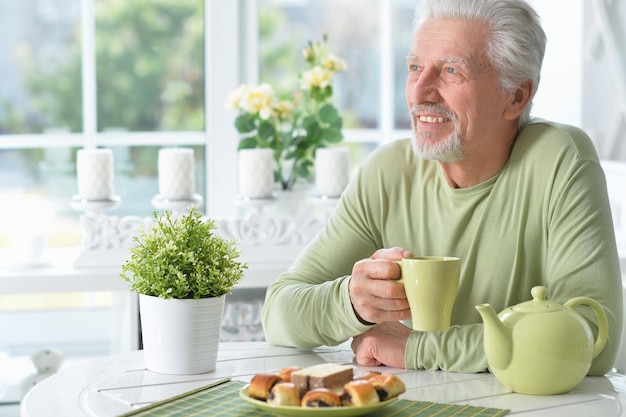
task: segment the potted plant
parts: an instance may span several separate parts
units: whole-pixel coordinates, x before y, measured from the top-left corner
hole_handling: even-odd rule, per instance
[[[209,372],[215,369],[225,297],[242,278],[247,265],[238,260],[240,253],[236,242],[217,234],[214,220],[203,218],[197,208],[193,207],[187,213],[175,218],[170,210],[160,215],[154,212],[154,222],[149,230],[142,229],[133,239],[136,245],[130,248],[130,257],[122,266],[121,278],[130,283],[130,290],[139,293],[139,303],[146,368],[156,372],[174,374],[195,374]]]
[[[307,47],[302,50],[302,55],[309,67],[306,71],[298,73],[298,89],[287,97],[277,93],[270,84],[252,85],[241,85],[230,93],[226,106],[239,112],[234,124],[240,136],[238,149],[268,148],[273,150],[275,166],[275,181],[280,183],[282,190],[292,190],[298,178],[309,182],[313,175],[315,151],[320,148],[339,143],[343,140],[342,127],[343,123],[341,115],[333,103],[333,79],[335,74],[346,69],[345,61],[329,52],[327,46],[327,37],[323,36],[322,41],[314,42],[309,41]]]

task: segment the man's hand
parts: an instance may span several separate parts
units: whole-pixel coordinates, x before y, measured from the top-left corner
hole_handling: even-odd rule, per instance
[[[375,252],[370,258],[361,260],[354,264],[349,285],[349,294],[355,313],[361,321],[369,323],[381,323],[387,321],[396,321],[410,318],[410,311],[403,284],[395,282],[401,275],[401,270],[399,265],[388,261],[401,259],[412,256],[412,253],[398,247],[389,249],[381,249]]]
[[[356,361],[359,365],[368,366],[375,366],[384,365],[399,368],[405,368],[404,354],[408,338],[411,332],[410,328],[399,322],[386,322],[378,324],[360,335],[354,337],[351,346],[356,357]]]

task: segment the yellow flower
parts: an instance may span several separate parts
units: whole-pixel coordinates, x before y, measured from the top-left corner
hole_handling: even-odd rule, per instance
[[[276,115],[279,119],[284,120],[288,118],[291,114],[294,108],[294,104],[290,101],[285,100],[277,102],[274,108],[274,111]]]
[[[328,54],[322,61],[323,67],[328,69],[328,70],[336,72],[340,71],[345,70],[347,66],[345,61],[336,56],[332,54]]]
[[[268,84],[262,84],[257,87],[249,88],[240,101],[240,107],[245,111],[252,114],[258,113],[262,119],[267,119],[271,116],[273,107],[276,100],[273,88]]]
[[[325,88],[331,84],[333,76],[333,72],[320,66],[314,66],[311,70],[307,71],[302,74],[301,85],[302,90],[309,90],[313,87]]]
[[[237,88],[230,93],[227,100],[226,105],[227,108],[238,110],[240,107],[240,103],[242,99],[246,94],[247,90],[247,86],[242,84]]]

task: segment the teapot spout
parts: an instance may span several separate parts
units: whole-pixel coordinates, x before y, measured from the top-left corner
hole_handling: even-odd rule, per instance
[[[474,307],[481,316],[484,324],[484,347],[488,362],[491,367],[498,369],[506,369],[511,361],[512,357],[512,333],[509,327],[504,325],[490,304],[481,304]]]

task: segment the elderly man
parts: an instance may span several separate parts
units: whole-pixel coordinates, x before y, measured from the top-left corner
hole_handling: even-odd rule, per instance
[[[546,40],[535,11],[522,0],[422,0],[416,14],[416,28],[407,60],[406,100],[412,116],[414,137],[381,147],[364,162],[323,230],[300,255],[291,268],[269,287],[264,312],[264,327],[269,343],[308,348],[323,344],[334,345],[353,338],[352,346],[359,364],[475,372],[486,371],[487,363],[483,348],[483,326],[474,306],[489,302],[497,311],[529,299],[532,286],[547,286],[551,300],[561,303],[575,296],[591,296],[605,308],[609,323],[609,341],[588,372],[597,376],[611,369],[620,340],[622,313],[621,278],[604,176],[591,140],[579,129],[529,117],[532,98],[537,88]],[[461,280],[449,330],[438,332],[415,332],[399,321],[411,318],[403,286],[396,282],[401,272],[395,261],[413,254],[454,256],[462,259]],[[594,312],[580,307],[579,312],[597,329]]]

